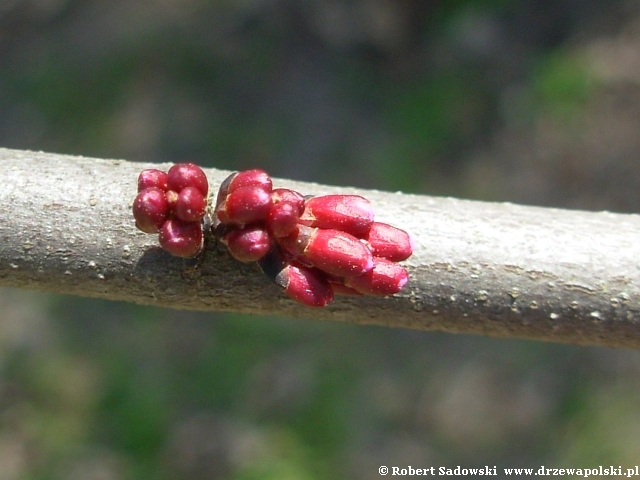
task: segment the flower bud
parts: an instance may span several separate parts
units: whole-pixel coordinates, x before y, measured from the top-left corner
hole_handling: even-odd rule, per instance
[[[298,220],[304,209],[304,197],[299,193],[289,189],[281,188],[273,190],[271,194],[273,205],[270,210],[267,219],[267,224],[272,234],[276,237],[285,237],[294,232],[297,226]]]
[[[349,234],[342,231],[330,229],[311,228],[299,225],[296,233],[279,240],[284,249],[294,255],[299,255],[308,262],[326,273],[340,277],[350,277],[357,276],[369,271],[373,268],[373,258],[371,252],[361,241]]]
[[[265,221],[272,205],[271,195],[259,186],[244,186],[236,189],[228,194],[223,202],[218,207],[216,211],[217,216],[222,223],[230,223],[239,225],[243,225],[259,221]]]
[[[371,227],[368,233],[364,238],[371,248],[373,255],[377,257],[383,257],[389,260],[397,262],[405,260],[411,256],[414,249],[414,245],[411,238],[407,232],[387,224],[379,222],[374,222]]]
[[[228,194],[241,187],[250,186],[257,186],[267,192],[272,192],[272,181],[268,174],[262,170],[258,169],[253,169],[239,172],[235,172],[228,176],[221,184],[218,191],[218,205],[225,199]]]
[[[168,217],[170,209],[165,194],[161,189],[154,187],[149,187],[139,192],[134,201],[132,209],[137,228],[146,233],[157,233],[162,225]]]
[[[271,241],[268,233],[263,226],[254,225],[233,230],[223,236],[221,240],[228,248],[231,255],[239,261],[248,263],[258,261],[268,253],[271,247]]]
[[[329,283],[320,271],[305,266],[297,263],[290,263],[281,273],[280,278],[280,282],[286,282],[285,293],[291,298],[305,305],[315,307],[324,307],[333,300],[334,296],[333,291]]]
[[[272,190],[272,181],[269,175],[265,171],[258,169],[252,169],[239,172],[231,179],[228,185],[228,193],[231,193],[239,188],[247,186],[254,186],[259,187],[265,191],[270,193]]]
[[[365,235],[373,222],[374,214],[373,209],[369,201],[363,197],[355,195],[327,195],[312,197],[306,201],[304,211],[299,221],[303,225],[325,229],[341,230],[359,238]]]
[[[281,202],[285,202],[292,203],[298,210],[298,215],[302,215],[304,209],[304,205],[305,199],[300,193],[290,189],[282,188],[276,188],[278,189],[273,189],[271,195],[272,195],[273,203],[277,204]]]
[[[206,199],[208,192],[208,180],[203,170],[198,166],[192,163],[180,163],[172,166],[168,172],[168,189],[178,192],[187,187],[196,187]]]
[[[207,203],[206,199],[196,187],[186,187],[179,192],[174,208],[175,210],[175,215],[180,219],[187,222],[199,221],[204,217],[206,209]]]
[[[357,277],[345,278],[344,282],[346,286],[352,288],[365,295],[382,296],[391,295],[399,292],[408,281],[408,273],[404,267],[396,263],[381,257],[374,257],[374,265],[372,270]]]
[[[168,190],[168,177],[167,173],[156,169],[148,169],[141,172],[138,177],[138,193],[148,188],[153,187],[158,188],[164,191]]]
[[[202,250],[203,242],[203,234],[201,226],[199,222],[187,222],[177,219],[169,219],[163,224],[159,234],[159,242],[162,248],[172,255],[180,257],[192,257],[196,255]]]
[[[275,237],[286,237],[295,231],[297,227],[297,222],[299,218],[299,211],[295,205],[289,202],[281,202],[274,205],[270,209],[267,218],[267,225],[272,233]]]
[[[315,307],[324,307],[333,300],[334,296],[332,288],[323,273],[316,269],[308,267],[294,261],[287,261],[278,249],[274,247],[259,263],[260,267],[267,276],[284,290],[287,295],[294,300],[305,305]]]

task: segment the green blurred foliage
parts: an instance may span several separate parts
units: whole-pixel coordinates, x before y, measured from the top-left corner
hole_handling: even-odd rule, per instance
[[[536,107],[532,111],[551,113],[553,117],[566,121],[581,114],[588,101],[596,91],[597,83],[592,79],[585,61],[561,51],[557,51],[543,56],[534,70],[531,79],[531,88]]]

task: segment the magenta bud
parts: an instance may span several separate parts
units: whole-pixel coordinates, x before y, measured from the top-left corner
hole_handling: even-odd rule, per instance
[[[198,189],[194,187],[186,187],[179,192],[174,208],[175,214],[179,219],[188,222],[200,221],[204,217],[207,204],[206,199]]]
[[[281,243],[286,250],[295,255],[301,255],[302,259],[306,260],[314,266],[327,273],[339,277],[350,277],[357,276],[369,271],[373,268],[373,258],[369,249],[361,241],[349,234],[338,230],[328,229],[311,228],[299,225],[297,233],[282,239]]]
[[[377,257],[383,257],[389,260],[397,262],[405,260],[412,255],[414,248],[413,241],[407,232],[387,224],[374,221],[368,233],[364,238],[371,248],[373,255]]]
[[[305,305],[313,307],[324,307],[334,299],[334,293],[328,281],[320,271],[306,267],[297,263],[289,263],[278,277],[277,283],[283,285],[287,295],[294,300]]]
[[[326,229],[334,229],[343,231],[360,238],[366,234],[373,222],[374,214],[372,206],[368,200],[363,197],[355,195],[328,195],[313,197],[306,201],[304,211],[299,221],[302,225]]]
[[[155,169],[148,169],[141,172],[138,177],[138,193],[146,189],[152,187],[158,188],[164,191],[168,190],[168,173]]]
[[[275,282],[283,287],[286,294],[294,300],[305,305],[313,307],[324,307],[334,299],[334,293],[329,283],[320,271],[310,268],[294,262],[289,264],[281,271]]]
[[[264,257],[269,251],[271,247],[271,241],[268,233],[265,228],[258,225],[255,225],[233,230],[223,236],[221,240],[228,248],[231,255],[239,261],[247,263],[257,261]]]
[[[272,181],[268,174],[264,171],[259,169],[252,169],[239,172],[229,177],[229,182],[226,187],[228,194],[233,192],[239,188],[249,186],[258,187],[265,191],[270,193],[272,190]]]
[[[187,222],[177,219],[168,219],[162,226],[159,233],[159,242],[162,248],[172,255],[180,257],[191,257],[195,256],[202,250],[203,242],[203,235],[202,228],[199,222]]]
[[[267,219],[267,225],[275,237],[285,237],[293,233],[296,229],[300,213],[298,207],[290,202],[286,201],[282,201],[272,206],[269,211]]]
[[[205,173],[200,167],[192,163],[181,163],[172,166],[168,172],[168,189],[179,192],[188,187],[193,187],[199,190],[202,195],[206,198],[208,191],[208,181]]]
[[[219,206],[216,213],[222,223],[231,223],[241,225],[252,223],[258,221],[265,221],[272,205],[272,200],[270,194],[258,186],[245,186],[240,187],[228,194],[226,198]]]
[[[408,273],[404,267],[396,263],[381,257],[376,257],[374,260],[374,265],[372,270],[358,277],[345,278],[344,282],[346,286],[352,288],[365,295],[382,296],[391,295],[399,292],[409,280]]]
[[[290,189],[283,188],[273,189],[271,196],[273,204],[270,210],[267,220],[268,227],[275,237],[284,237],[289,235],[295,231],[298,220],[304,209],[304,197],[299,193]]]
[[[304,209],[304,205],[305,199],[300,193],[290,189],[282,188],[276,188],[278,189],[273,189],[272,194],[273,203],[277,204],[281,202],[285,202],[290,203],[295,206],[298,210],[298,216],[302,215]]]
[[[324,273],[312,267],[308,267],[295,261],[288,260],[279,248],[274,245],[267,255],[258,262],[261,269],[269,279],[284,289],[287,295],[298,302],[309,306],[318,307],[325,306],[333,300],[333,291]]]
[[[134,201],[132,209],[137,228],[146,233],[157,233],[162,225],[168,217],[169,213],[169,206],[164,193],[161,189],[154,187],[150,187],[139,192]]]

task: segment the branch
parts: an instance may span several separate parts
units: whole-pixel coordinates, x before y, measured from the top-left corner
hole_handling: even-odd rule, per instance
[[[310,194],[337,192],[362,194],[374,202],[377,218],[407,229],[417,241],[416,253],[406,263],[412,279],[403,292],[391,298],[339,297],[327,308],[312,309],[290,301],[253,265],[236,262],[211,239],[201,259],[188,261],[172,257],[156,247],[156,237],[139,232],[134,226],[131,211],[139,171],[152,165],[146,164],[0,149],[4,185],[0,192],[0,285],[184,309],[255,313],[505,337],[515,337],[580,344],[640,348],[640,216],[559,210],[333,187],[282,180],[274,183]],[[214,192],[229,172],[206,169]]]

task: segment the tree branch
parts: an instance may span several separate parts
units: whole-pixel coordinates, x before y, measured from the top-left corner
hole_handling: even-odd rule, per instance
[[[403,292],[391,298],[339,297],[327,308],[311,309],[290,301],[253,266],[235,261],[211,239],[201,260],[175,259],[158,248],[156,238],[136,230],[131,213],[138,172],[151,166],[146,164],[0,149],[3,185],[0,191],[0,285],[186,309],[257,313],[399,327],[573,343],[640,348],[640,216],[539,208],[333,187],[282,180],[274,183],[310,194],[337,192],[362,194],[374,202],[377,218],[407,229],[417,241],[416,252],[406,263],[412,279]],[[214,192],[229,172],[206,169]]]

